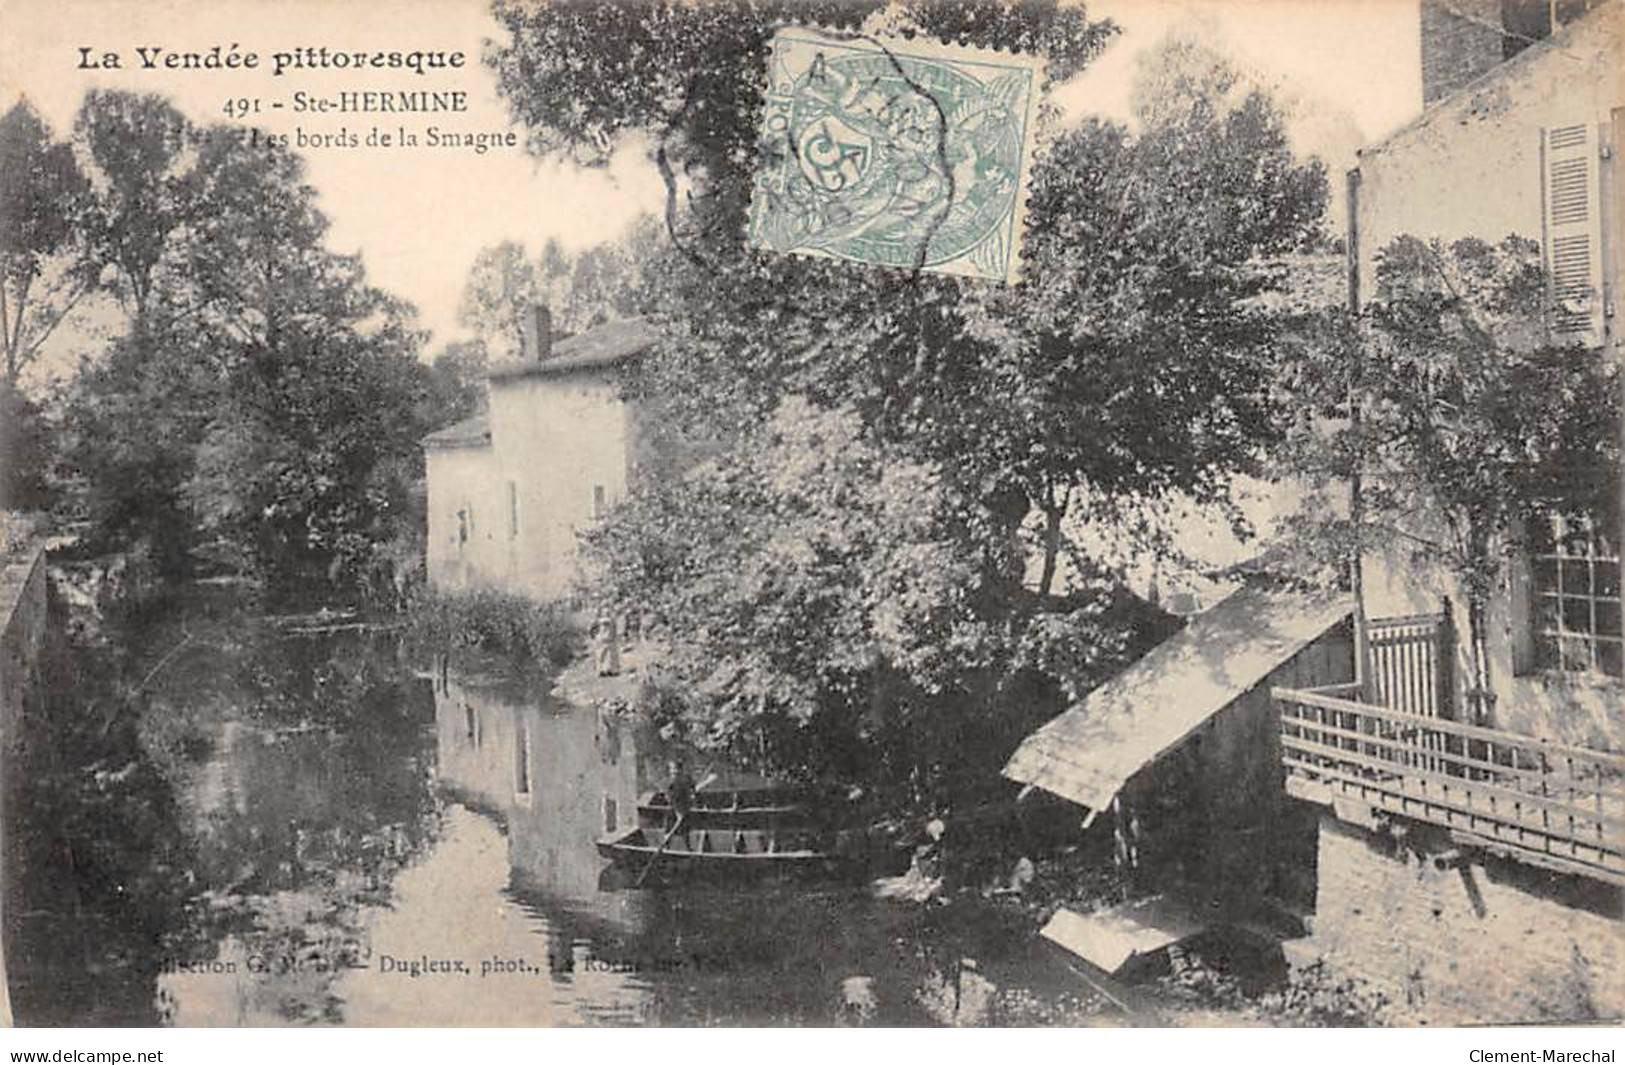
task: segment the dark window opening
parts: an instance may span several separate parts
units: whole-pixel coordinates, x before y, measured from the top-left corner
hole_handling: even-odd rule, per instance
[[[1533,623],[1537,663],[1544,669],[1625,677],[1625,614],[1622,610],[1620,553],[1618,544],[1601,523],[1585,515],[1553,515],[1548,522],[1536,522],[1532,545]]]

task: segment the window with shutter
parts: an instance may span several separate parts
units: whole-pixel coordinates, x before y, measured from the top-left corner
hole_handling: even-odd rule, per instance
[[[1551,329],[1558,341],[1576,340],[1591,347],[1602,343],[1603,316],[1600,207],[1598,189],[1598,143],[1594,128],[1586,123],[1543,130],[1545,259],[1552,292]]]

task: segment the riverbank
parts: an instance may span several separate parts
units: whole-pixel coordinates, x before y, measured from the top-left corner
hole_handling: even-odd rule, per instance
[[[868,883],[732,891],[698,888],[630,889],[606,876],[593,842],[634,819],[639,796],[664,782],[669,750],[628,712],[641,677],[635,651],[610,678],[583,661],[543,679],[418,668],[391,627],[297,632],[263,621],[221,589],[110,617],[48,666],[50,702],[11,824],[23,827],[24,919],[7,933],[22,1024],[386,1024],[401,1023],[771,1025],[882,1024],[1122,1024],[1123,1014],[1077,976],[1037,931],[1059,904],[1084,908],[1113,898],[1109,858],[1081,847],[1041,849],[1044,832],[950,820],[939,856],[948,888],[923,902],[876,897]],[[1276,1023],[1293,1019],[1188,964],[1146,989],[1167,1023]],[[437,970],[444,959],[464,961],[467,977]],[[1011,877],[1024,856],[1031,875]]]

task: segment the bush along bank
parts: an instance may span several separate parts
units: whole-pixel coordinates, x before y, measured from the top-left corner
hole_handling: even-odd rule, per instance
[[[491,590],[426,593],[416,600],[407,611],[406,648],[415,659],[426,662],[443,655],[453,666],[498,660],[520,675],[552,673],[568,665],[580,649],[580,633],[563,604],[535,601],[521,595]]]

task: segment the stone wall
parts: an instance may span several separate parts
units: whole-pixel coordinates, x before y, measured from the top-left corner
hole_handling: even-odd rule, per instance
[[[1362,976],[1385,991],[1393,1004],[1393,1021],[1417,1024],[1513,1023],[1582,1020],[1625,1015],[1625,927],[1622,889],[1589,878],[1552,873],[1521,863],[1454,849],[1419,825],[1407,835],[1351,823],[1327,809],[1320,819],[1318,853],[1318,884],[1312,935],[1291,948],[1296,962],[1325,959],[1334,971]]]
[[[46,629],[46,567],[43,547],[37,544],[6,557],[0,555],[0,730],[8,749],[16,737],[25,699],[36,678],[39,656],[44,645]]]
[[[6,835],[4,811],[14,805],[15,775],[22,720],[31,700],[38,698],[40,661],[47,637],[47,582],[44,546],[37,542],[0,555],[0,870],[14,868]],[[0,950],[0,1025],[11,1025],[9,990],[4,964],[4,950]],[[15,903],[9,879],[0,888],[0,911]],[[4,911],[0,913],[0,929],[6,926]]]

